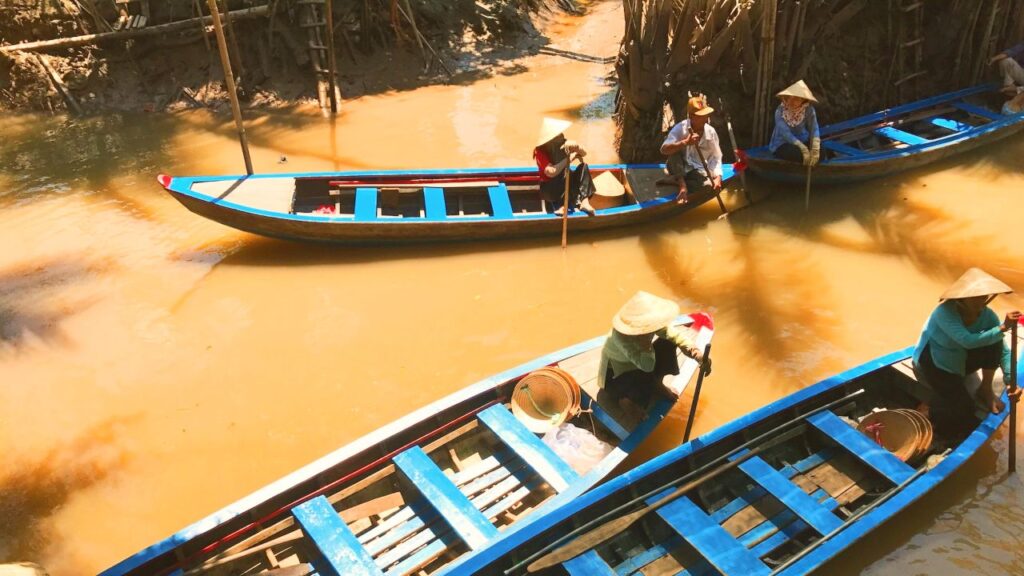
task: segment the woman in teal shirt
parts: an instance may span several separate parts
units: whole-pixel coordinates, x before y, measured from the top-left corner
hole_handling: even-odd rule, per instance
[[[978,391],[980,399],[995,413],[1001,412],[1004,405],[991,388],[996,369],[1001,367],[1005,376],[1010,374],[1010,354],[1002,336],[1020,319],[1020,312],[1010,312],[1001,325],[997,314],[986,306],[998,295],[1013,292],[1010,287],[979,269],[971,268],[942,295],[940,304],[929,317],[913,356],[915,370],[934,390],[929,409],[930,418],[939,434],[958,442],[976,425],[974,399],[968,392],[964,382],[967,375],[981,369],[982,381]]]

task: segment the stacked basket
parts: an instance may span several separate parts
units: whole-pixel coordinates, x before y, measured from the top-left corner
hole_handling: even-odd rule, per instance
[[[542,434],[570,419],[579,412],[581,403],[581,393],[579,385],[569,373],[557,367],[545,367],[532,372],[517,382],[511,397],[511,411],[527,428],[536,433]]]
[[[903,461],[911,460],[928,452],[933,439],[932,423],[921,412],[909,409],[894,409],[874,412],[864,417],[857,426],[858,430],[874,440]]]

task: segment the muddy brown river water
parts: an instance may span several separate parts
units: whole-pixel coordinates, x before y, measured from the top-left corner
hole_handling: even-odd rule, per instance
[[[698,434],[844,369],[914,343],[939,293],[968,266],[980,265],[1024,294],[1024,137],[911,173],[841,189],[815,191],[810,211],[804,212],[801,192],[759,186],[766,199],[722,221],[713,203],[677,218],[638,228],[573,238],[565,252],[555,240],[401,248],[331,248],[267,240],[217,225],[189,213],[157,187],[155,174],[234,174],[243,170],[231,121],[197,111],[178,115],[109,116],[76,120],[24,114],[0,116],[0,561],[40,561],[56,576],[94,573],[308,462],[410,411],[498,371],[606,331],[615,309],[636,290],[648,290],[715,315],[714,374],[705,384],[694,430]],[[608,66],[538,55],[510,73],[464,85],[431,87],[345,101],[342,115],[333,123],[304,108],[254,117],[247,124],[258,172],[525,165],[541,115],[577,119],[569,134],[588,145],[591,162],[615,162]],[[1006,427],[950,480],[826,568],[828,574],[1024,574],[1024,493],[1020,475],[1008,477]],[[587,21],[566,20],[551,29],[556,46],[604,56],[615,51],[615,41],[593,49],[595,33],[617,38],[620,13],[601,7]],[[680,442],[686,401],[643,449],[648,457]],[[997,299],[997,312],[1024,307],[1020,295]]]

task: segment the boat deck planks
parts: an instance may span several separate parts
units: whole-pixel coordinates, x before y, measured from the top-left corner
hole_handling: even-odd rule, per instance
[[[286,177],[278,178],[245,178],[210,181],[201,181],[193,183],[192,190],[215,198],[250,208],[271,212],[281,212],[286,213],[290,211],[294,187],[294,178]]]

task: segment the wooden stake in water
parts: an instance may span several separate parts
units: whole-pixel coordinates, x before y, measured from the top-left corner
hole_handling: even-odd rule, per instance
[[[215,0],[207,0],[212,18],[229,97],[236,126],[238,132],[247,174],[252,175],[253,169],[237,96],[237,92],[219,11]]]
[[[327,28],[327,37],[328,61],[329,89],[330,93],[329,97],[331,113],[336,115],[338,111],[336,80],[336,61],[334,37],[333,0],[326,0],[325,8],[325,12]]]
[[[1017,401],[1013,395],[1018,386],[1018,321],[1011,326],[1011,378],[1009,390],[1010,394],[1009,433],[1009,457],[1008,468],[1010,473],[1015,473],[1016,449],[1016,409]]]

